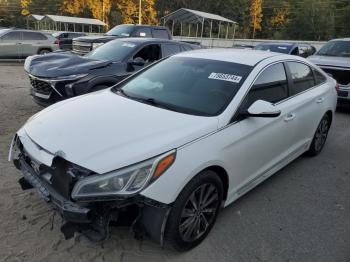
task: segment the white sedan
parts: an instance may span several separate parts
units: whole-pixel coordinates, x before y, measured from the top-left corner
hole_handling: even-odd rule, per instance
[[[324,146],[333,119],[337,101],[336,82],[313,64],[300,57],[258,51],[213,49],[187,52],[170,57],[152,65],[110,89],[63,101],[45,109],[28,120],[15,136],[11,146],[9,158],[24,175],[19,181],[23,189],[34,187],[46,201],[50,202],[60,211],[66,222],[62,227],[62,231],[68,239],[76,230],[97,241],[108,236],[109,222],[131,209],[137,210],[131,227],[137,236],[146,234],[161,243],[170,243],[179,250],[189,249],[197,245],[208,235],[216,220],[218,212],[305,152],[312,156],[319,154]]]

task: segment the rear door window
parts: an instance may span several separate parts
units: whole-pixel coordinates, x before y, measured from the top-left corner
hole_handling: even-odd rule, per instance
[[[248,94],[244,103],[244,109],[246,109],[256,101],[259,100],[263,100],[268,102],[275,103],[282,101],[288,97],[288,83],[284,66],[282,63],[278,63],[269,67],[262,72],[256,80]]]
[[[12,31],[14,32],[10,32],[1,37],[2,40],[6,40],[9,41],[13,40],[13,41],[17,40],[21,40],[21,35],[19,31]]]
[[[46,40],[47,38],[47,37],[40,33],[34,32],[22,32],[23,36],[23,40]]]
[[[154,38],[165,39],[169,39],[168,31],[165,29],[153,29],[153,36]]]
[[[163,44],[163,53],[162,51],[163,57],[166,57],[180,52],[180,46],[177,44]]]
[[[289,62],[287,63],[291,76],[292,83],[291,90],[291,94],[294,95],[298,94],[307,90],[315,86],[315,80],[314,78],[312,69],[307,65],[302,63],[296,62]]]

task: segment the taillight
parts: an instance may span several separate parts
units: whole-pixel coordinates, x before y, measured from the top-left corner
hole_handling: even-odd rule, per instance
[[[340,90],[340,86],[338,82],[335,87],[336,91],[339,91]]]
[[[60,45],[58,44],[60,44],[60,40],[56,39],[54,42],[54,44]]]

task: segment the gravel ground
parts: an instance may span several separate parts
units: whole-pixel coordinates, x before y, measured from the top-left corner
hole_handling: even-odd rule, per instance
[[[42,108],[34,103],[29,95],[29,83],[21,64],[0,64],[0,261],[144,261],[210,261],[271,262],[275,261],[350,262],[350,109],[337,113],[327,144],[321,155],[315,158],[301,157],[268,180],[224,210],[220,215],[216,225],[206,240],[198,247],[186,253],[178,253],[164,249],[148,240],[138,241],[133,239],[127,228],[113,228],[111,238],[99,244],[92,243],[77,234],[73,239],[65,240],[60,232],[61,219],[32,191],[22,191],[17,183],[20,174],[7,159],[8,146],[13,135],[30,116]]]

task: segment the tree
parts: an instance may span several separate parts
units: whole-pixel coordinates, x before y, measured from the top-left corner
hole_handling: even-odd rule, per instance
[[[251,25],[253,29],[253,40],[255,37],[256,31],[262,29],[261,24],[263,16],[262,11],[262,0],[252,0],[251,2],[250,11],[251,21]]]

